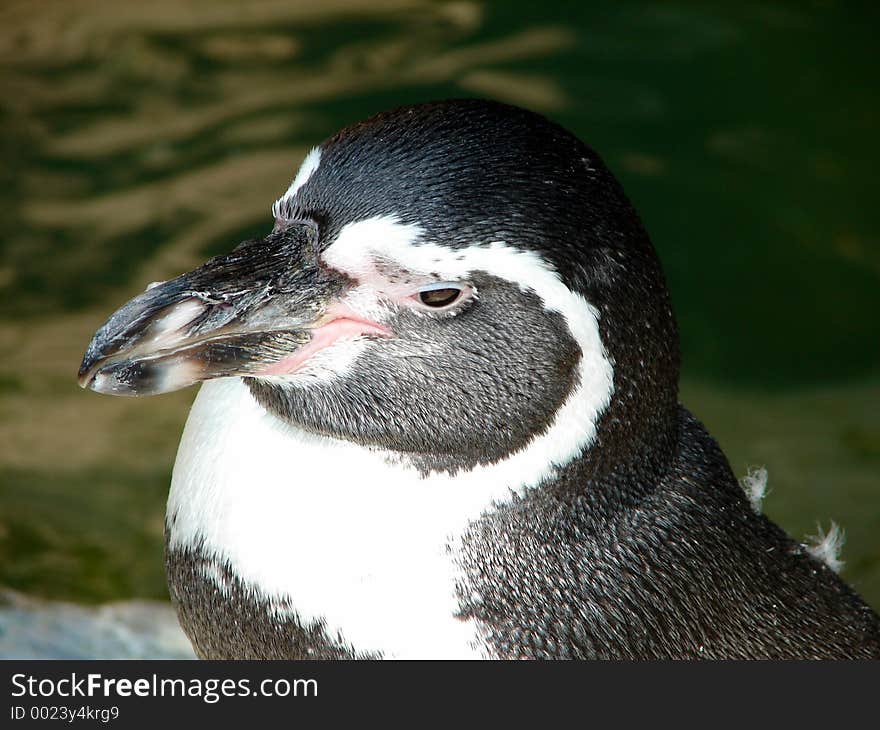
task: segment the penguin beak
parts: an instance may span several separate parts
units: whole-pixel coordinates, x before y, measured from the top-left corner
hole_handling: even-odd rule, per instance
[[[215,257],[198,268],[169,281],[154,284],[114,313],[96,333],[86,352],[79,371],[79,385],[102,393],[137,396],[170,392],[204,380],[226,376],[257,375],[288,359],[311,341],[313,330],[321,325],[330,302],[346,285],[345,279],[319,266],[316,251],[317,233],[304,223],[272,234],[265,239],[245,242],[229,254]]]

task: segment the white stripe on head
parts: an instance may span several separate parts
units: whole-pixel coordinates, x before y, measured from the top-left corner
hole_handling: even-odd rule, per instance
[[[536,436],[523,448],[490,467],[478,467],[476,471],[491,470],[507,485],[525,488],[552,477],[558,467],[564,466],[590,446],[595,438],[598,419],[610,402],[613,392],[613,366],[601,340],[598,323],[599,313],[588,301],[565,285],[553,267],[537,253],[516,248],[500,241],[481,246],[453,249],[423,240],[423,232],[418,226],[402,224],[393,216],[381,216],[345,225],[323,255],[325,263],[354,277],[370,272],[376,260],[387,260],[416,273],[436,275],[443,280],[455,281],[465,279],[474,271],[481,271],[506,280],[534,293],[541,299],[547,310],[562,315],[582,354],[578,369],[579,381],[547,430]]]
[[[273,215],[276,219],[280,217],[282,206],[289,200],[295,196],[299,189],[303,187],[318,168],[320,164],[321,156],[321,151],[320,147],[314,147],[305,157],[294,179],[284,194],[273,204],[272,209]]]

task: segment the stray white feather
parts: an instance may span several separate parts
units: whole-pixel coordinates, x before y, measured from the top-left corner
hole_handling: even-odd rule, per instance
[[[741,479],[741,484],[748,498],[755,513],[761,514],[763,502],[767,492],[768,474],[767,468],[762,467],[755,467],[749,469],[748,474]]]
[[[832,521],[829,530],[825,534],[821,526],[817,524],[817,534],[807,538],[807,550],[810,555],[821,562],[825,563],[834,573],[839,573],[845,563],[839,558],[845,541],[845,533],[837,524]]]

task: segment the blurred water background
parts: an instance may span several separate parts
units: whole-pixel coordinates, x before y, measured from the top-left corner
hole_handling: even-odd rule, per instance
[[[383,0],[150,0],[5,0],[0,8],[0,73],[3,161],[0,176],[0,570],[0,656],[186,655],[163,631],[170,621],[161,555],[164,505],[177,443],[194,389],[149,399],[112,399],[78,389],[74,378],[86,343],[110,312],[153,280],[168,278],[271,227],[269,205],[288,185],[306,149],[346,124],[399,104],[456,96],[486,96],[543,111],[599,150],[641,212],[665,266],[684,341],[682,400],[711,428],[740,476],[752,465],[769,468],[768,514],[799,539],[836,520],[846,531],[844,578],[880,607],[880,216],[878,212],[878,6],[854,2],[558,2]],[[61,636],[81,636],[85,625],[98,626],[99,643],[62,644]],[[153,611],[153,636],[132,644],[125,631],[143,632],[143,610]]]

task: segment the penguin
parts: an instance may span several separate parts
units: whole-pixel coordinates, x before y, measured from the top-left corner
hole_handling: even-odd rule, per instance
[[[273,230],[174,279],[151,285],[110,317],[89,344],[78,376],[82,386],[113,395],[149,395],[202,383],[184,430],[173,472],[166,514],[166,564],[169,590],[181,624],[200,657],[255,659],[713,659],[880,658],[880,617],[827,565],[752,506],[717,442],[678,399],[680,356],[676,321],[659,259],[639,216],[600,157],[577,137],[537,113],[492,101],[464,98],[397,108],[344,129],[309,152],[285,193],[273,204]]]

